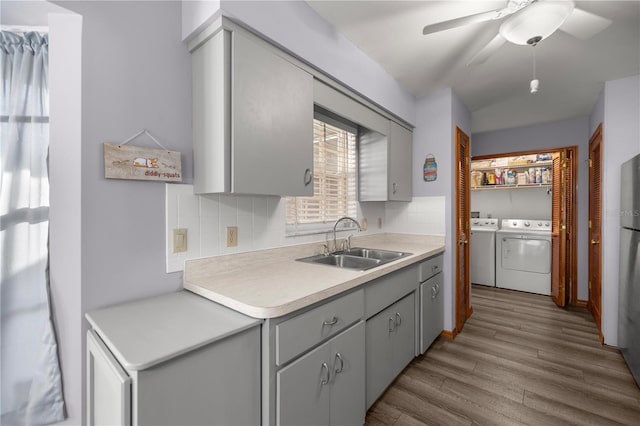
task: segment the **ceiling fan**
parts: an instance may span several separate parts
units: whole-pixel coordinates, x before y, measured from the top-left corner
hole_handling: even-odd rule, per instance
[[[504,8],[471,15],[425,26],[422,31],[424,35],[430,34],[471,24],[492,21],[504,20],[500,27],[499,32],[493,39],[471,58],[467,65],[476,65],[484,62],[506,42],[522,45],[534,45],[553,34],[558,29],[580,39],[587,39],[608,27],[612,21],[608,19],[577,8],[572,0],[509,0]]]

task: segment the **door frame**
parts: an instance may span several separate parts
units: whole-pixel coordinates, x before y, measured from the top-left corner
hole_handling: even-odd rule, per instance
[[[574,179],[574,188],[568,188],[568,193],[572,195],[573,206],[571,213],[570,229],[566,231],[572,235],[569,248],[571,254],[569,260],[570,264],[567,269],[571,275],[568,280],[570,288],[565,290],[569,292],[569,305],[578,306],[586,306],[586,302],[578,300],[577,277],[578,265],[577,267],[578,251],[577,201],[576,189],[578,182],[578,145],[550,148],[542,148],[533,150],[519,151],[504,153],[474,156],[470,160],[483,160],[506,157],[529,155],[541,153],[549,153],[567,151],[571,151],[573,157],[572,166],[572,171]],[[552,258],[552,268],[557,260]]]
[[[602,150],[603,138],[602,129],[603,125],[600,123],[589,139],[589,169],[588,190],[589,194],[588,205],[589,209],[588,218],[589,224],[587,237],[588,251],[587,257],[588,259],[588,297],[587,306],[593,317],[597,327],[601,345],[604,341],[601,326],[602,300],[602,246],[601,242],[602,236]],[[592,206],[593,187],[592,189],[594,175],[591,155],[592,149],[592,144],[597,143],[600,157],[600,170],[599,174],[600,182],[598,186],[600,188],[599,203],[597,206]],[[600,251],[598,259],[593,259],[592,254],[593,236],[592,221],[594,213],[593,208],[598,208],[600,218],[599,229],[597,234],[600,239],[598,243]],[[599,264],[600,276],[600,280],[597,284],[597,289],[600,293],[598,300],[599,307],[594,308],[594,302],[591,278],[593,265],[596,260]]]
[[[470,208],[470,137],[457,126],[455,128],[455,142],[454,146],[455,150],[456,183],[455,200],[456,207],[455,222],[455,258],[454,262],[455,266],[454,282],[455,296],[455,323],[454,334],[459,333],[462,329],[465,322],[471,315],[473,311],[470,302],[469,256]],[[466,206],[466,211],[460,211],[459,194],[460,194],[461,180],[466,191],[464,203]],[[459,260],[461,255],[460,250],[463,250],[464,262],[464,277],[460,276],[460,267]],[[464,158],[460,159],[460,152],[459,148],[461,141],[466,139],[466,144]],[[460,165],[462,161],[466,166],[467,173],[462,173]],[[462,227],[465,232],[460,232]],[[464,297],[459,296],[464,293]]]

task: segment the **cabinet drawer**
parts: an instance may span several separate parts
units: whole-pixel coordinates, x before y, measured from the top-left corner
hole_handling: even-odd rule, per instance
[[[418,282],[416,279],[416,266],[410,266],[400,270],[379,278],[370,283],[365,289],[365,318],[369,318],[401,298],[418,288]]]
[[[439,254],[426,260],[419,265],[419,282],[423,282],[433,276],[442,271],[443,265],[443,255]]]
[[[310,348],[354,323],[363,317],[364,307],[363,289],[349,294],[294,317],[275,326],[276,338],[276,362],[278,366],[283,364]]]

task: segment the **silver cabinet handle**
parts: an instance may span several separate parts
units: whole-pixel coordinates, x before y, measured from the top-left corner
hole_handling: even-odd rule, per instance
[[[335,358],[336,362],[339,362],[339,368],[337,368],[334,370],[336,374],[338,374],[342,372],[344,368],[344,361],[342,356],[340,352],[338,352],[335,354]]]
[[[437,272],[439,268],[439,266],[437,265],[433,265],[432,268],[432,272],[433,274],[437,273]]]
[[[395,329],[395,321],[394,319],[390,317],[389,320],[389,327],[388,331],[391,332],[393,332]]]
[[[393,194],[396,194],[398,186],[398,184],[394,182],[392,185],[393,189]]]
[[[440,292],[440,287],[438,283],[435,283],[436,290],[436,294],[439,294]]]
[[[436,285],[434,285],[431,289],[431,294],[432,292],[431,298],[434,299],[435,299],[438,293],[438,291],[436,287]]]
[[[338,318],[334,316],[331,320],[327,321],[323,321],[323,325],[325,326],[329,326],[334,325],[338,322]]]
[[[395,323],[396,327],[398,327],[402,324],[402,320],[401,316],[399,312],[396,312],[395,317]]]
[[[309,168],[308,167],[305,171],[304,178],[304,185],[307,186],[310,184],[313,179],[313,174]]]
[[[329,368],[326,362],[323,362],[321,368],[326,371],[325,379],[324,377],[321,381],[321,385],[323,385],[323,386],[328,384],[330,379],[330,375]]]

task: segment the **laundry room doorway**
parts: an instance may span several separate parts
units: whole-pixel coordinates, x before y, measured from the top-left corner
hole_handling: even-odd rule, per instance
[[[472,157],[470,171],[470,210],[474,217],[470,217],[470,283],[479,284],[549,295],[558,306],[579,305],[577,287],[577,171],[578,146],[531,151],[512,152]],[[480,267],[485,273],[481,282],[474,281],[474,253],[495,250],[494,284],[487,278],[485,260]],[[546,283],[532,283],[530,287],[526,287],[527,277],[536,278],[539,273],[545,273]],[[498,226],[493,229],[496,235],[493,239],[487,235],[492,230],[479,228],[485,223],[491,226],[497,222]],[[493,241],[493,247],[473,247],[480,241]]]

